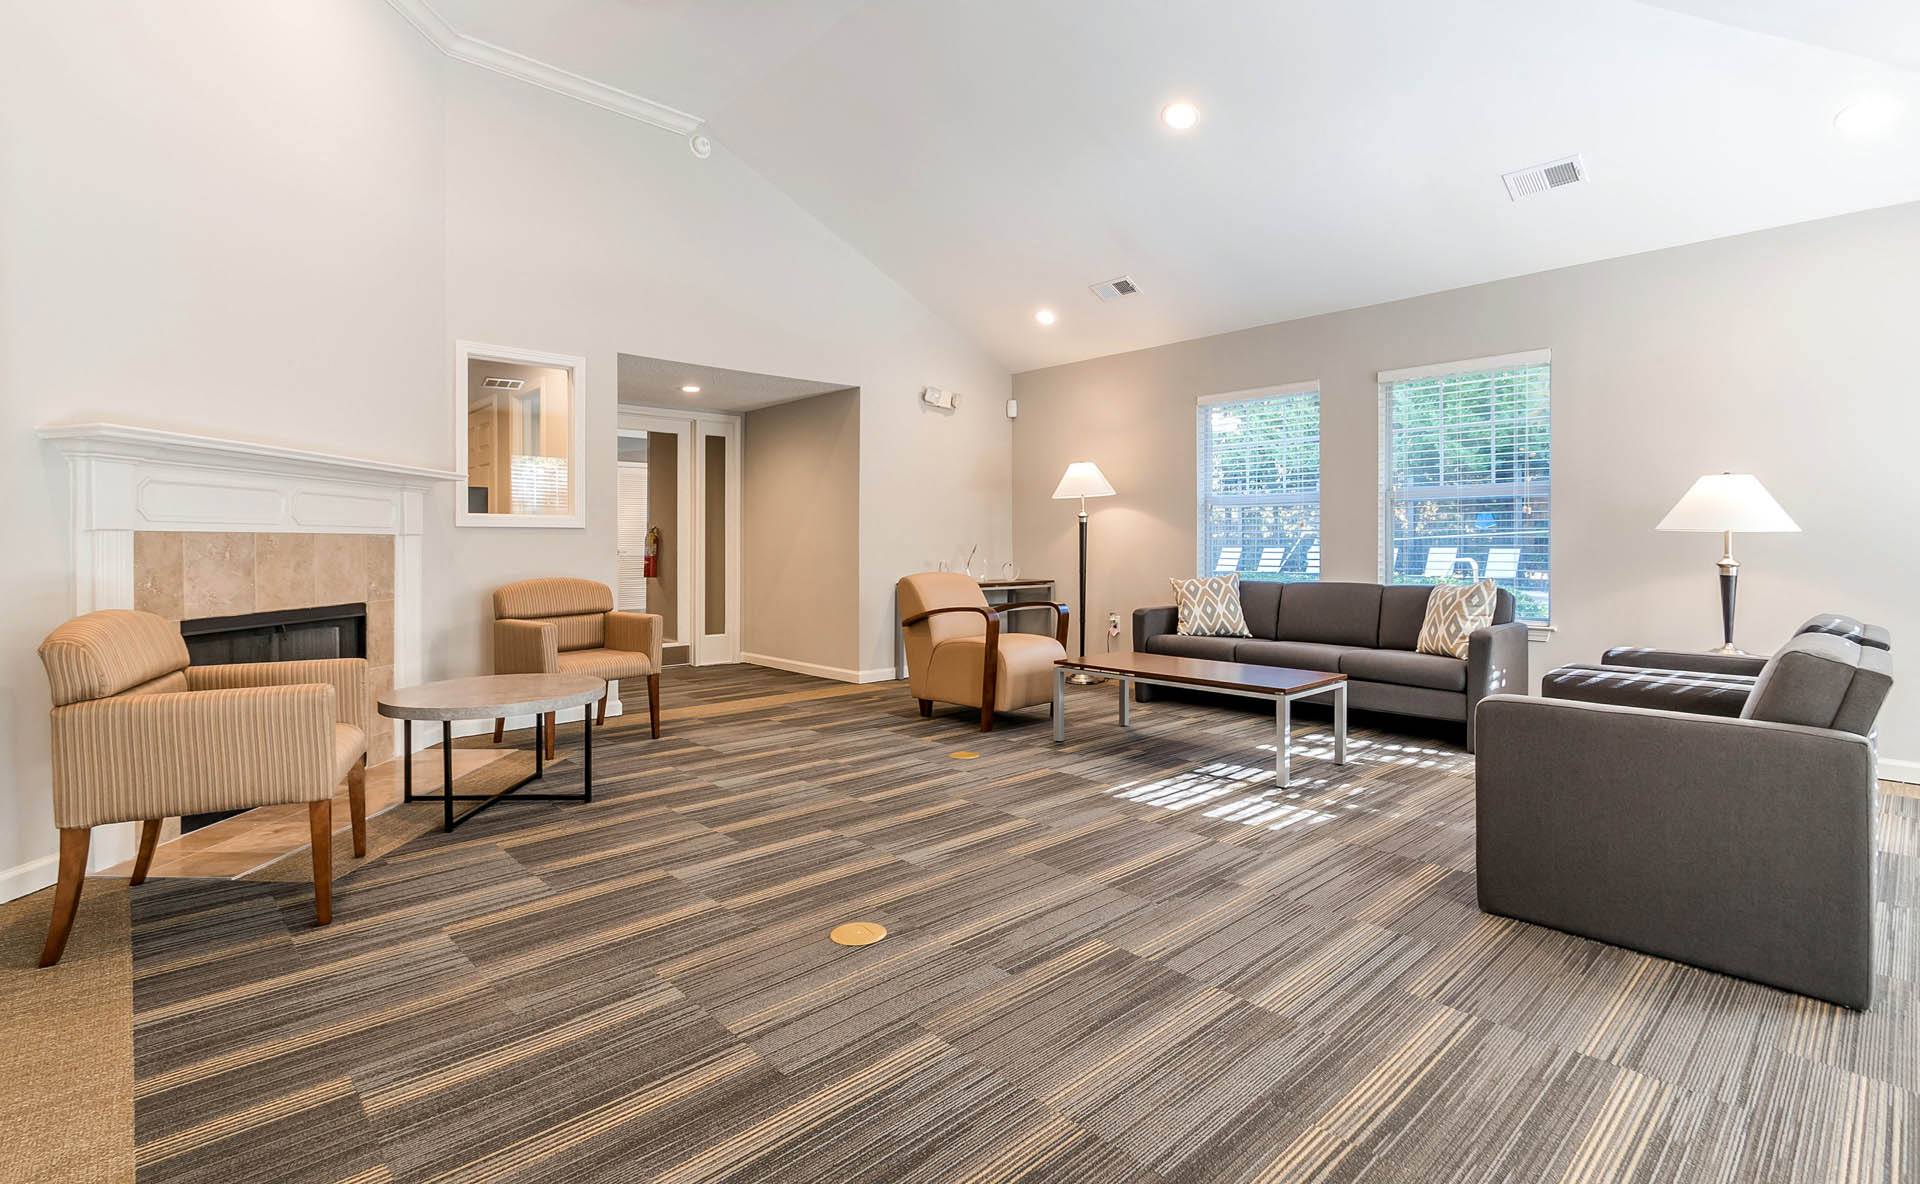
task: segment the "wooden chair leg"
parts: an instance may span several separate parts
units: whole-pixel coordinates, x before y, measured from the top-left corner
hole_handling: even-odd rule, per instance
[[[325,926],[331,922],[331,861],[332,801],[330,797],[308,803],[313,869],[316,926]]]
[[[496,717],[494,721],[493,741],[496,745],[503,741],[504,733],[504,718]]]
[[[547,712],[545,716],[544,739],[545,759],[551,761],[555,759],[555,752],[556,712]]]
[[[164,819],[149,819],[142,822],[137,853],[133,870],[129,880],[130,887],[142,884],[147,877],[151,863],[163,825]]]
[[[75,917],[84,882],[90,838],[90,827],[60,828],[58,878],[47,936],[39,964],[42,968],[54,966],[62,957]]]
[[[933,700],[923,698],[918,700],[919,713],[922,718],[931,718],[933,711]]]
[[[351,768],[348,775],[349,801],[354,851],[355,858],[365,858],[367,851],[366,801],[365,781],[367,760],[364,755],[357,764]]]
[[[603,726],[605,723],[607,706],[609,695],[603,694],[602,698],[598,701],[597,710],[596,726]]]
[[[994,712],[991,705],[982,709],[980,719],[980,731],[984,733],[992,730],[994,719]]]
[[[647,690],[651,738],[658,739],[660,735],[659,710],[659,676],[656,672],[647,676]]]

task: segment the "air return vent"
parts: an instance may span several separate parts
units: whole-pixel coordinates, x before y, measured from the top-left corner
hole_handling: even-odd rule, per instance
[[[1503,179],[1511,200],[1517,200],[1588,180],[1588,172],[1581,156],[1575,155],[1529,168],[1503,174]]]
[[[1122,276],[1111,280],[1090,285],[1090,289],[1097,298],[1104,302],[1110,301],[1125,296],[1135,295],[1139,289],[1130,276]]]
[[[525,385],[523,380],[498,377],[486,377],[482,384],[485,389],[508,390],[519,390]]]

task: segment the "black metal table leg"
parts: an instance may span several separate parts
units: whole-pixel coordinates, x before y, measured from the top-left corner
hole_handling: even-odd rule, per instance
[[[544,772],[544,755],[545,745],[544,724],[545,714],[536,712],[534,718],[534,750],[536,761],[536,768],[534,776],[538,778],[542,777]]]
[[[592,799],[592,741],[594,706],[591,702],[583,710],[583,800],[590,803]]]
[[[403,726],[403,800],[410,803],[413,799],[413,767],[414,749],[412,743],[412,719],[404,719]]]
[[[454,811],[452,739],[451,721],[443,721],[443,823],[445,832],[451,832],[454,827]]]

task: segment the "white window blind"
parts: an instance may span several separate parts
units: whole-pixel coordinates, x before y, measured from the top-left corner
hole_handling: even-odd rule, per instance
[[[1198,575],[1238,573],[1243,581],[1308,581],[1320,579],[1320,423],[1318,387],[1308,385],[1203,400],[1198,409]]]
[[[648,472],[646,462],[620,461],[617,466],[617,539],[618,575],[617,606],[621,611],[646,611],[646,582],[644,570],[645,539],[650,525],[648,514]]]
[[[1539,355],[1524,356],[1382,375],[1383,577],[1390,584],[1430,584],[1491,578],[1516,596],[1518,619],[1542,623],[1550,621],[1550,361]]]

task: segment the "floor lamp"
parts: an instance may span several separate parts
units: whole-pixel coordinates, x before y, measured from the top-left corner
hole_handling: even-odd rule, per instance
[[[1079,499],[1078,526],[1079,560],[1079,600],[1075,610],[1079,620],[1079,657],[1086,657],[1087,599],[1086,592],[1089,518],[1086,506],[1086,498],[1112,496],[1116,492],[1095,463],[1088,461],[1071,462],[1052,496],[1056,500]],[[1080,671],[1068,676],[1068,682],[1084,685],[1105,681]]]
[[[1734,654],[1743,653],[1733,645],[1735,611],[1739,565],[1732,555],[1732,540],[1734,532],[1799,532],[1799,527],[1753,475],[1724,473],[1700,477],[1658,525],[1656,530],[1719,533],[1723,536],[1723,557],[1718,561],[1724,643],[1712,652]]]

